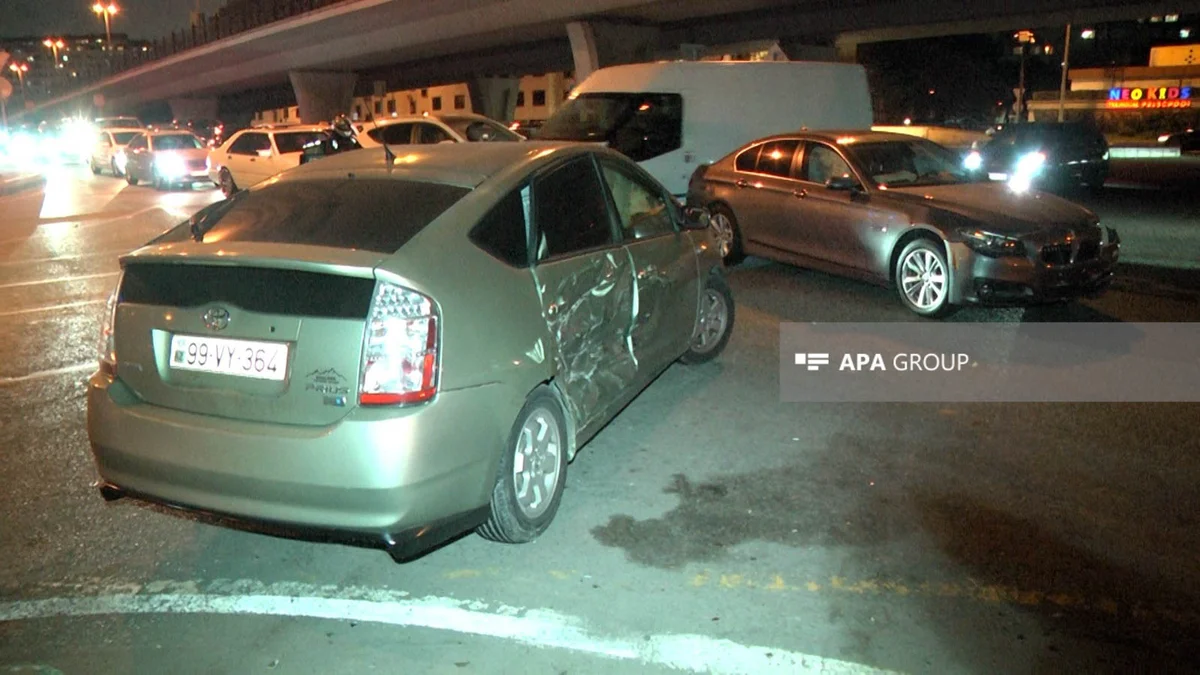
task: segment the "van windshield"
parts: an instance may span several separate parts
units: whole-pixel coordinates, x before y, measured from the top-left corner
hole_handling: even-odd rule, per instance
[[[635,161],[644,161],[680,148],[682,139],[682,97],[678,94],[634,93],[585,93],[568,100],[535,134],[538,140],[557,140],[606,143]]]

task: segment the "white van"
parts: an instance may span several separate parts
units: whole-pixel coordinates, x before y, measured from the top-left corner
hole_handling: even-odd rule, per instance
[[[565,104],[540,127],[534,139],[604,142],[635,160],[678,196],[686,193],[689,178],[698,166],[716,161],[743,144],[763,136],[802,129],[868,129],[874,118],[865,70],[857,64],[814,62],[659,62],[608,67],[597,70],[574,88]]]

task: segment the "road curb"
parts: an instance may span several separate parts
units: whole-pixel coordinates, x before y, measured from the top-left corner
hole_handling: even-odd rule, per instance
[[[0,178],[0,196],[10,195],[29,190],[41,188],[45,184],[45,180],[43,176],[39,174],[20,174],[12,177]]]

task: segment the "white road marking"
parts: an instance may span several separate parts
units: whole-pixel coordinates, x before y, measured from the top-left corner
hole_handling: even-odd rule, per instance
[[[106,277],[113,277],[118,276],[121,272],[110,272],[108,273],[102,273],[72,276],[68,277],[18,282],[0,285],[0,289],[57,283],[66,283],[66,282],[87,280]]]
[[[41,306],[18,310],[13,310],[0,312],[0,318],[19,315],[43,312],[102,304],[106,303],[106,299],[101,298],[99,299]]]
[[[82,372],[87,370],[96,369],[98,366],[96,362],[89,362],[58,368],[35,372],[24,375],[7,377],[0,376],[0,386],[12,385],[45,378],[67,374]]]
[[[890,672],[859,664],[775,648],[747,645],[702,635],[664,634],[638,636],[604,636],[589,630],[584,619],[548,610],[521,608],[434,596],[414,598],[402,592],[355,588],[341,589],[297,583],[267,585],[248,580],[219,582],[203,593],[198,582],[156,582],[146,585],[59,586],[55,590],[71,588],[82,595],[0,603],[0,622],[105,615],[196,614],[277,616],[380,623],[385,625],[420,627],[498,638],[540,648],[555,648],[617,660],[633,661],[685,671],[713,673],[807,673],[881,675]]]

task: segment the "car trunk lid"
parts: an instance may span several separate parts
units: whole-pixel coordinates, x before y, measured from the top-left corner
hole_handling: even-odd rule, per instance
[[[139,255],[125,259],[116,320],[117,374],[141,400],[155,405],[223,418],[297,425],[327,425],[340,419],[354,406],[358,383],[363,331],[375,284],[374,271],[379,255],[335,250],[318,263],[311,252],[285,247],[288,258],[272,258],[236,249],[223,249],[223,255],[176,250],[169,254]],[[229,256],[238,259],[238,265],[229,264]]]

